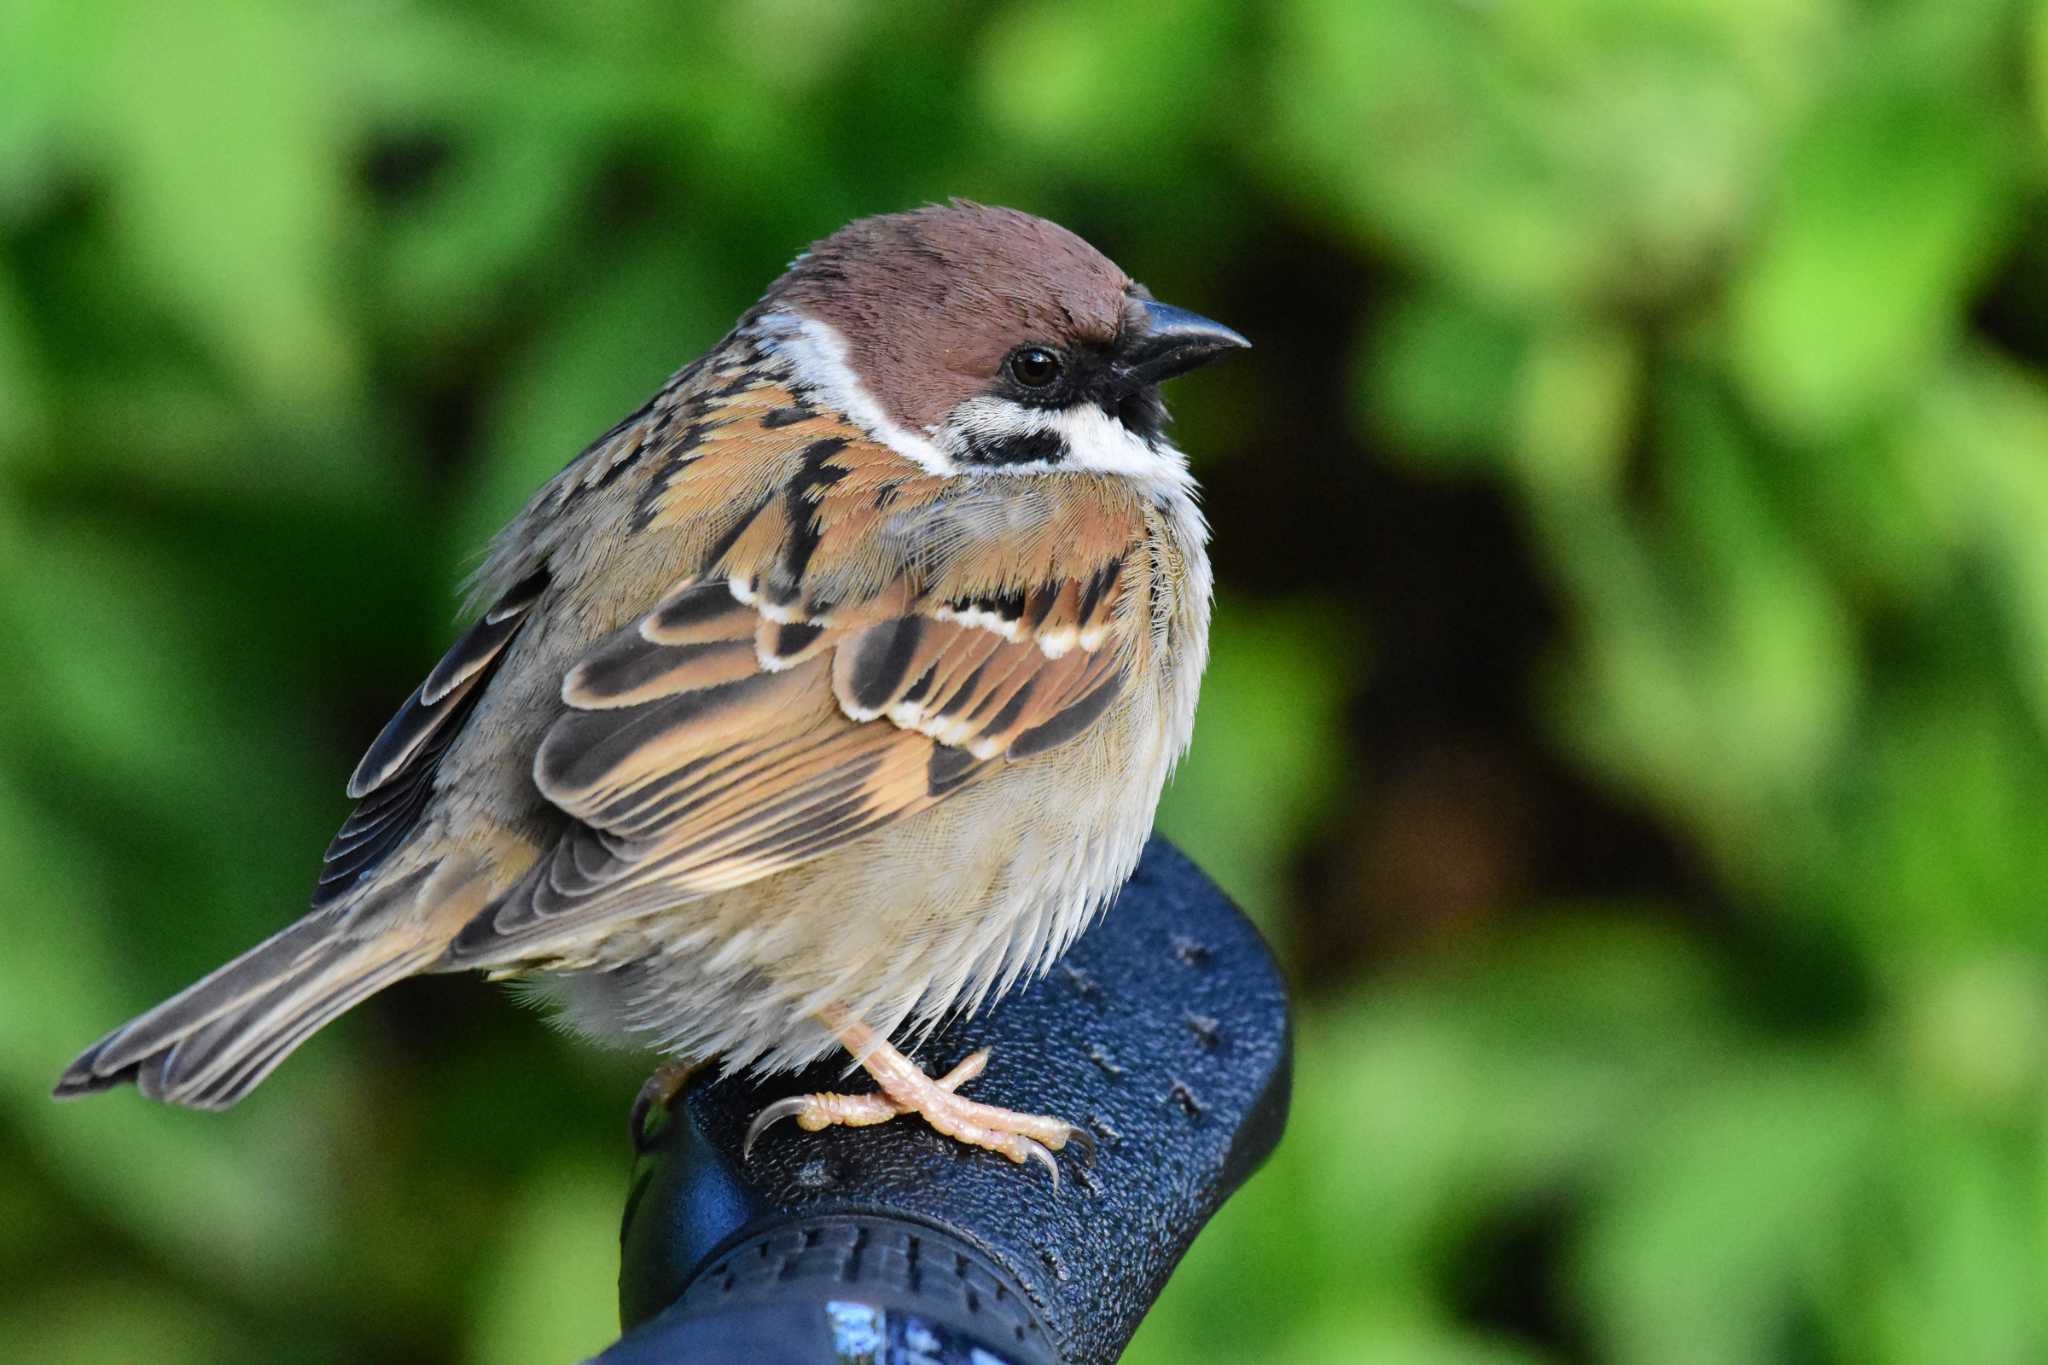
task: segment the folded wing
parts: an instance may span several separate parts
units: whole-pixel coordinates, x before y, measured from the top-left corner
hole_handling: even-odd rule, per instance
[[[986,507],[898,506],[869,449],[841,439],[793,455],[789,480],[733,535],[721,557],[590,651],[563,679],[564,710],[537,750],[533,777],[541,793],[574,822],[519,886],[464,928],[446,959],[448,967],[575,959],[575,942],[595,924],[648,912],[789,869],[1082,735],[1112,709],[1147,638],[1142,600],[1144,520],[1135,502],[1097,495],[1051,510],[1042,532],[999,535]],[[878,567],[876,546],[913,547]],[[911,520],[900,536],[874,518]],[[845,522],[865,519],[862,535],[848,534]]]

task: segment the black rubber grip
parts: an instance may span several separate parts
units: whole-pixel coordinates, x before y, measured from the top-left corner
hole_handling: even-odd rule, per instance
[[[731,1359],[762,1365],[763,1359],[800,1365],[826,1361],[915,1361],[927,1365],[1055,1365],[1059,1358],[1036,1310],[1016,1284],[976,1246],[948,1232],[888,1215],[828,1215],[779,1225],[745,1238],[701,1266],[676,1304],[644,1330],[633,1333],[602,1358],[610,1364]]]
[[[732,1080],[691,1084],[637,1166],[622,1233],[621,1313],[630,1334],[602,1358],[608,1363],[743,1358],[751,1365],[834,1360],[998,1360],[1020,1365],[1114,1361],[1197,1231],[1274,1147],[1286,1117],[1290,1053],[1286,996],[1273,960],[1252,926],[1184,856],[1156,839],[1118,902],[1047,976],[980,1015],[942,1028],[917,1054],[934,1074],[985,1046],[991,1063],[963,1092],[992,1104],[1068,1118],[1095,1133],[1099,1151],[1086,1163],[1068,1146],[1057,1190],[1041,1169],[961,1146],[911,1116],[871,1128],[803,1132],[788,1122],[764,1132],[746,1163],[739,1148],[750,1118],[774,1099],[807,1091],[873,1088],[837,1061],[758,1085]]]

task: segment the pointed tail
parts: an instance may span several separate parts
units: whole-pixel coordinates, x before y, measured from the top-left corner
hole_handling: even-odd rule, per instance
[[[62,1100],[132,1083],[151,1098],[198,1109],[224,1109],[237,1102],[316,1031],[385,986],[430,967],[445,948],[447,930],[436,934],[432,926],[448,922],[442,915],[364,914],[396,900],[410,905],[434,894],[424,869],[378,897],[379,907],[358,904],[312,913],[94,1044],[71,1064],[52,1093]],[[456,891],[448,908],[474,910],[482,901],[480,880]]]

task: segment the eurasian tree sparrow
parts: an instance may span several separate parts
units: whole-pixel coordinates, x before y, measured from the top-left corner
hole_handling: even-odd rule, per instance
[[[952,1092],[986,1062],[980,1054],[935,1081],[889,1043],[1048,968],[1133,869],[1170,767],[1188,744],[1206,652],[1212,579],[1186,460],[1166,439],[1159,383],[1247,343],[1230,329],[1159,302],[1073,233],[1016,211],[959,203],[855,222],[803,254],[728,336],[551,479],[495,541],[473,589],[484,610],[377,737],[347,786],[359,803],[332,843],[307,916],[86,1050],[56,1088],[69,1097],[132,1081],[151,1097],[204,1109],[231,1106],[321,1026],[379,989],[413,973],[470,969],[532,978],[581,1031],[728,1068],[793,1069],[844,1045],[881,1086],[878,1096],[805,1096],[763,1112],[814,1128],[919,1113],[940,1131],[1022,1162],[1078,1135],[1067,1122],[980,1105]]]

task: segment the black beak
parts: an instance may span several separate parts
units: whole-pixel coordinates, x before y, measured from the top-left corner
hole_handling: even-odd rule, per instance
[[[1155,384],[1193,370],[1233,350],[1249,348],[1251,342],[1232,329],[1187,310],[1149,300],[1138,301],[1143,327],[1125,334],[1119,345],[1125,385],[1132,389]]]

